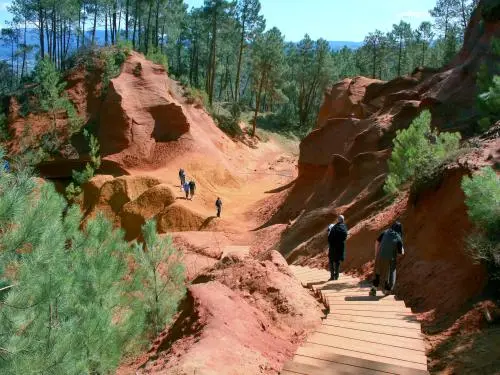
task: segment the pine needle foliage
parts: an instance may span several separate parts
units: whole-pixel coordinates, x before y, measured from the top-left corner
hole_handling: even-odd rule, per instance
[[[145,322],[149,329],[149,333],[155,337],[165,326],[176,310],[178,302],[185,292],[183,284],[184,276],[184,267],[180,261],[182,254],[173,247],[171,236],[160,238],[157,233],[155,220],[149,220],[142,226],[142,230],[144,239],[144,244],[137,245],[135,250],[136,260],[140,266],[137,274],[138,280],[143,287],[143,303],[145,310]]]
[[[469,218],[476,227],[476,231],[467,238],[468,249],[473,258],[479,262],[483,263],[488,267],[490,278],[500,280],[500,178],[491,167],[484,167],[481,172],[471,177],[465,176],[462,181],[462,188],[466,196],[465,204],[467,205]]]
[[[9,375],[42,374],[111,374],[124,353],[134,349],[152,332],[158,332],[160,323],[171,317],[183,292],[183,273],[170,239],[162,240],[157,239],[155,224],[145,225],[146,253],[139,253],[140,245],[132,246],[125,241],[121,230],[114,230],[111,223],[100,214],[81,228],[82,214],[77,206],[71,206],[64,215],[66,201],[55,190],[52,184],[40,182],[26,173],[7,173],[0,170],[0,283],[4,287],[9,287],[0,294],[0,373]],[[154,330],[147,324],[146,315],[155,323]],[[134,257],[140,261],[131,269]],[[161,276],[154,273],[163,266]]]
[[[425,110],[418,117],[414,119],[408,129],[399,130],[393,142],[394,146],[389,162],[389,173],[384,188],[385,192],[389,194],[395,194],[403,184],[409,181],[413,181],[421,173],[425,173],[431,170],[448,156],[459,148],[460,137],[460,133],[440,133],[436,130],[430,130],[431,116],[429,111]]]

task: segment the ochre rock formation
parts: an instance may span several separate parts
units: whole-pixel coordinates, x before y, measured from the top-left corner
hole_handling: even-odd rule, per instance
[[[258,259],[247,257],[243,260],[238,257],[226,257],[209,270],[197,277],[189,287],[187,295],[180,307],[180,314],[169,328],[162,333],[151,350],[150,359],[138,370],[140,374],[167,373],[195,373],[199,371],[208,374],[219,374],[224,375],[237,374],[277,373],[283,365],[292,355],[307,333],[321,323],[322,312],[318,303],[291,275],[282,256],[278,252],[265,253]]]
[[[99,131],[103,155],[115,154],[126,151],[128,158],[150,159],[153,155],[156,143],[176,140],[188,131],[190,127],[182,106],[170,95],[168,78],[163,67],[146,60],[140,55],[133,52],[123,65],[121,74],[110,82],[101,113]],[[142,67],[138,73],[136,69],[137,65]]]

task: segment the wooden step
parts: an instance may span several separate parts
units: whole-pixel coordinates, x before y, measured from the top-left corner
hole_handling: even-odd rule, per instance
[[[351,359],[355,361],[360,360],[365,360],[373,362],[399,366],[416,369],[427,371],[426,358],[424,362],[420,357],[416,357],[417,362],[415,362],[413,357],[408,357],[405,359],[396,358],[391,352],[390,355],[383,355],[380,353],[368,353],[357,348],[354,350],[322,345],[308,342],[297,349],[296,356],[303,356],[335,362],[339,362],[336,359],[338,355]],[[372,368],[376,370],[378,368]]]
[[[395,337],[404,337],[418,339],[422,339],[422,335],[420,329],[413,326],[401,327],[396,327],[384,325],[362,323],[350,321],[325,319],[323,322],[322,326],[335,328],[336,327],[341,328],[345,328],[354,329],[360,332],[366,332],[381,333],[391,335]]]
[[[307,360],[303,361],[291,361],[286,364],[280,374],[320,375],[342,374],[348,375],[352,374],[367,375],[387,375],[387,373],[359,367],[341,363],[322,361],[319,366],[306,363]]]
[[[333,338],[331,335],[319,332],[315,332],[306,339],[307,342],[356,352],[361,352],[373,355],[380,355],[402,360],[426,364],[427,360],[425,353],[419,350],[408,349],[394,346],[344,337]]]
[[[346,321],[376,325],[407,328],[412,328],[421,331],[421,327],[419,321],[409,321],[398,319],[378,317],[376,320],[372,317],[360,316],[353,315],[337,314],[334,312],[330,312],[327,316],[324,322],[333,321]]]
[[[388,296],[383,298],[377,297],[363,298],[347,295],[340,295],[332,296],[326,295],[328,296],[323,296],[325,300],[330,301],[330,303],[335,303],[336,301],[355,302],[376,302],[382,304],[394,304],[406,306],[404,302],[405,301],[397,300],[392,296]]]
[[[341,309],[330,309],[330,314],[338,315],[351,316],[356,316],[372,318],[372,322],[373,321],[379,318],[386,319],[393,319],[412,322],[418,322],[416,317],[412,312],[407,313],[403,312],[383,311],[365,310],[359,310],[353,309],[343,308]]]
[[[335,326],[322,325],[315,331],[321,333],[331,335],[333,341],[342,340],[342,338],[347,338],[376,343],[419,351],[425,354],[425,346],[421,337],[414,338],[410,338],[391,335],[390,333],[378,333],[358,330],[350,328],[334,327]]]
[[[345,372],[335,371],[333,366],[340,365],[338,364],[349,366],[355,370],[354,374],[377,374],[420,375],[428,374],[426,370],[424,370],[400,366],[395,364],[390,364],[347,356],[330,354],[328,360],[313,358],[306,356],[298,355],[294,356],[293,364],[302,364],[312,366],[316,369],[317,368],[326,369],[328,375],[335,374],[343,374]],[[350,371],[345,373],[350,374]]]
[[[413,315],[412,311],[403,304],[384,304],[375,302],[370,304],[371,303],[361,303],[341,301],[334,301],[329,303],[330,310],[338,312],[346,310],[355,311],[382,312],[394,312],[401,313],[407,315]]]

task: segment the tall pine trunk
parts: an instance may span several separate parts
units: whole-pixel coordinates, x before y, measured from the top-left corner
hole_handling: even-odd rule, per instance
[[[211,62],[210,66],[211,68],[209,92],[209,102],[211,106],[213,103],[213,98],[215,85],[216,63],[216,55],[217,33],[217,14],[218,10],[215,6],[214,10],[212,29],[212,34],[211,57]]]
[[[239,98],[240,76],[241,72],[241,68],[245,38],[245,20],[243,17],[242,24],[242,29],[240,42],[238,59],[236,77],[235,83],[234,98],[234,102],[238,102]]]
[[[91,44],[94,45],[95,43],[95,38],[97,22],[98,6],[98,4],[96,0],[94,3],[94,16],[92,34],[92,39]]]
[[[149,3],[149,7],[147,23],[146,27],[145,46],[145,53],[148,54],[151,34],[151,24],[152,8],[153,4],[151,0]]]
[[[159,23],[160,5],[160,0],[157,0],[156,14],[155,19],[155,36],[154,38],[155,48],[158,49],[159,41]]]
[[[108,21],[107,12],[105,12],[105,44],[107,47],[108,43]]]
[[[125,20],[125,35],[127,42],[129,39],[129,14],[130,0],[126,0]]]
[[[403,38],[401,35],[401,37],[399,45],[398,68],[398,77],[402,76],[401,75],[401,69],[402,51]]]
[[[45,51],[44,30],[44,20],[42,7],[41,0],[38,0],[37,7],[38,5],[38,13],[39,33],[40,54],[40,55],[42,59],[43,59],[45,55]]]
[[[27,34],[27,21],[25,18],[24,23],[24,30],[23,45],[24,43],[23,50],[22,64],[21,73],[21,79],[24,77],[24,73],[26,64],[26,60],[27,44],[26,36]]]
[[[117,0],[115,0],[113,3],[113,12],[112,17],[113,23],[112,42],[113,46],[114,45],[116,44],[118,39],[117,26]]]
[[[265,77],[265,73],[264,72],[261,74],[261,78],[259,83],[259,87],[258,91],[256,95],[256,102],[252,129],[252,137],[254,137],[256,132],[257,119],[259,111],[259,110],[263,85]]]

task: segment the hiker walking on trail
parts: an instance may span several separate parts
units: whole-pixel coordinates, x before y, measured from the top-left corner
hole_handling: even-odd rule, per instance
[[[191,201],[193,198],[195,193],[196,185],[194,181],[192,179],[189,183],[190,197]]]
[[[222,202],[220,198],[221,197],[218,197],[215,203],[215,204],[217,211],[217,217],[220,217],[222,206]]]
[[[185,191],[186,200],[189,199],[189,193],[190,189],[188,181],[187,183],[186,181],[183,185],[184,193]]]
[[[401,223],[396,221],[391,227],[380,234],[375,243],[375,277],[373,281],[373,285],[370,291],[370,295],[375,296],[377,288],[381,286],[385,295],[391,294],[396,281],[396,265],[397,255],[404,255],[403,240],[403,231]]]
[[[186,181],[185,171],[181,168],[179,171],[179,175],[181,190],[181,192]]]
[[[348,229],[344,221],[344,215],[339,215],[338,219],[336,224],[330,224],[328,228],[329,259],[329,267],[331,275],[330,280],[338,280],[340,272],[340,264],[345,258],[345,242],[347,238],[348,234]]]

